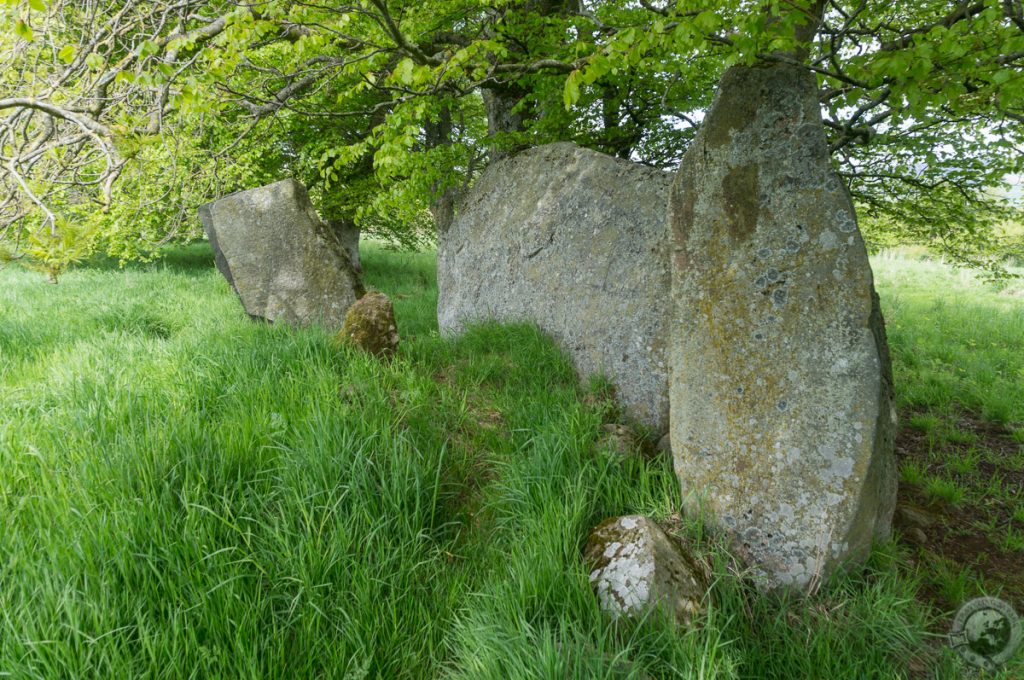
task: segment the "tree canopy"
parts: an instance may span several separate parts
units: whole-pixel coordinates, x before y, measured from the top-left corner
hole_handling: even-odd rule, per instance
[[[668,170],[676,166],[710,102],[718,76],[731,64],[792,60],[815,72],[834,158],[860,209],[863,227],[875,241],[925,243],[966,264],[993,267],[1002,248],[997,226],[1018,214],[997,192],[1008,176],[1023,173],[1024,99],[1024,9],[1020,0],[881,2],[874,0],[504,0],[479,1],[341,0],[0,0],[0,65],[0,242],[10,258],[28,254],[55,275],[70,262],[99,248],[122,258],[145,257],[170,239],[195,235],[195,206],[224,193],[292,174],[307,184],[326,219],[351,220],[384,237],[412,246],[450,221],[457,197],[489,162],[525,146],[562,139]]]

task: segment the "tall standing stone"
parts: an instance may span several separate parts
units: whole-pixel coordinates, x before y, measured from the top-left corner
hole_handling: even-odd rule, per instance
[[[440,235],[438,249],[439,325],[442,333],[457,333],[468,323],[490,319],[506,322],[533,322],[554,338],[571,358],[580,377],[602,373],[616,386],[616,395],[627,416],[660,434],[668,430],[668,365],[665,346],[670,304],[668,233],[664,219],[672,176],[659,170],[566,143],[536,147],[492,164],[474,184],[450,227]]]
[[[319,218],[303,185],[291,178],[274,184],[232,194],[199,208],[199,214],[214,252],[217,266],[238,295],[247,313],[252,317],[301,325],[320,323],[329,328],[341,328],[348,309],[362,293],[362,287],[348,254],[331,228]]]
[[[761,587],[810,588],[840,563],[865,556],[873,540],[888,537],[895,503],[896,479],[892,449],[895,420],[887,345],[872,274],[850,197],[832,167],[813,76],[795,65],[733,67],[725,73],[701,131],[684,157],[670,200],[673,258],[674,327],[670,342],[671,439],[677,473],[690,511],[702,510],[733,537],[735,550],[749,562]]]

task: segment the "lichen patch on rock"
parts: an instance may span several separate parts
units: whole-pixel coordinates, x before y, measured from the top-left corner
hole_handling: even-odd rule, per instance
[[[347,313],[339,336],[342,340],[376,356],[383,357],[391,357],[397,352],[399,337],[392,304],[389,298],[382,293],[374,291],[367,293],[350,307]]]
[[[684,547],[670,537],[652,520],[643,516],[631,515],[607,519],[591,532],[584,554],[589,579],[602,609],[616,617],[642,615],[651,607],[662,606],[681,623],[689,623],[701,610],[706,591],[706,579],[702,569],[685,551]]]

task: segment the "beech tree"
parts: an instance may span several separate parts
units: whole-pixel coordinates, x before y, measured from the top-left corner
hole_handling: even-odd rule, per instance
[[[994,194],[1008,176],[1022,172],[1024,17],[1020,0],[881,2],[874,0],[701,0],[660,3],[653,0],[516,0],[499,2],[379,0],[261,0],[3,0],[0,19],[8,30],[0,35],[0,239],[10,256],[30,255],[56,276],[70,262],[100,247],[123,258],[144,257],[168,239],[195,234],[194,207],[218,194],[291,174],[307,183],[326,218],[353,221],[409,245],[450,219],[458,196],[487,163],[525,146],[563,139],[670,170],[678,163],[712,96],[718,76],[729,64],[790,59],[817,73],[834,159],[858,204],[869,238],[924,243],[968,265],[997,267],[1000,222],[1016,217],[1015,208]]]

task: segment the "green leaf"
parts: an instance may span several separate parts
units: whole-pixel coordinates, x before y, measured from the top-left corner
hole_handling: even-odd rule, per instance
[[[16,35],[29,42],[33,40],[34,36],[32,30],[24,20],[18,19],[15,24],[15,31]]]
[[[46,4],[44,0],[28,0],[29,7],[34,10],[41,11],[46,10]]]
[[[412,84],[413,80],[413,72],[415,65],[411,58],[407,57],[399,62],[394,71],[395,78],[400,82],[406,85]]]
[[[1007,69],[1002,69],[995,72],[992,77],[992,82],[998,85],[1006,82],[1012,78],[1014,74],[1011,70]]]
[[[85,60],[86,65],[91,69],[98,70],[102,68],[105,62],[102,56],[94,52],[88,55]]]
[[[579,70],[575,70],[570,73],[566,80],[563,91],[563,100],[566,110],[571,109],[572,105],[579,99],[580,93],[578,81],[580,76]]]
[[[709,10],[704,10],[694,17],[693,22],[699,31],[707,33],[714,31],[720,26],[720,18],[713,12]]]
[[[77,50],[77,45],[69,44],[63,47],[58,53],[58,59],[64,63],[69,64],[74,61]]]

